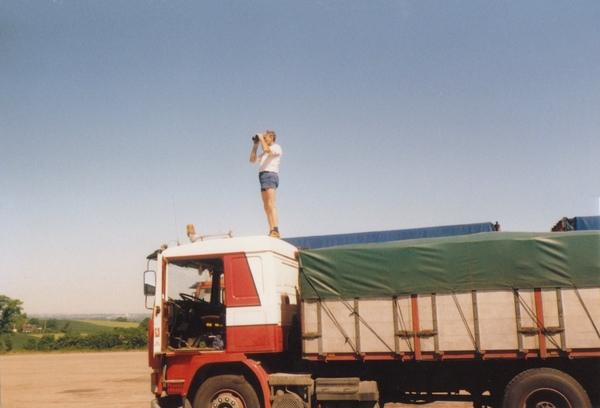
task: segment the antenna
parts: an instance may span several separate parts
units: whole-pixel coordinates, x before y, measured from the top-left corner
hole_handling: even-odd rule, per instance
[[[176,241],[178,246],[180,245],[178,237],[178,233],[177,224],[176,209],[175,204],[174,195],[172,195],[172,199],[174,218],[175,225]]]

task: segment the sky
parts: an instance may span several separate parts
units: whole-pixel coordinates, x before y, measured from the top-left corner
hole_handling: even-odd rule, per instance
[[[0,267],[0,294],[22,301],[25,313],[144,313],[143,278],[147,255],[162,245],[187,244],[185,225],[194,223],[197,234],[267,235],[268,227],[260,196],[256,165],[249,162],[253,134],[272,128],[283,151],[277,200],[282,238],[498,221],[504,231],[548,231],[560,218],[600,214],[600,1],[508,1],[431,0],[309,1],[25,0],[0,0],[0,242],[4,255]]]

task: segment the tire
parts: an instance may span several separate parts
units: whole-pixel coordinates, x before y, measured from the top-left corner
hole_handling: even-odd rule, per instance
[[[246,381],[244,377],[239,375],[223,375],[210,378],[204,382],[197,392],[194,399],[193,408],[260,408],[260,404],[256,393],[250,384]]]
[[[590,400],[582,386],[572,377],[558,370],[548,368],[530,369],[514,377],[506,388],[502,408],[592,408]]]

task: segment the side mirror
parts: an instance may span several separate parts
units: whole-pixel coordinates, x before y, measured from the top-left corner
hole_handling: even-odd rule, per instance
[[[144,272],[144,294],[146,298],[146,308],[152,309],[152,306],[148,307],[148,297],[151,297],[155,296],[156,290],[156,275],[155,271],[148,270]]]

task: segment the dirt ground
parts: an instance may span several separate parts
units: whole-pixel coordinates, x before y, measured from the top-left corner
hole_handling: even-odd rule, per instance
[[[10,355],[0,357],[0,370],[1,408],[42,407],[46,408],[71,407],[79,407],[83,406],[92,408],[111,406],[127,408],[149,407],[152,396],[150,389],[150,370],[147,364],[147,352],[113,352],[105,353],[44,354],[26,355]]]
[[[97,408],[110,406],[124,408],[149,408],[153,396],[150,391],[150,370],[147,365],[147,352],[112,352],[107,353],[38,354],[32,355],[10,355],[0,357],[0,408],[18,408],[29,407],[52,408],[78,407]],[[461,402],[438,402],[426,406],[433,408],[469,408],[472,404]],[[395,408],[412,406],[401,404],[387,404],[385,408]]]

